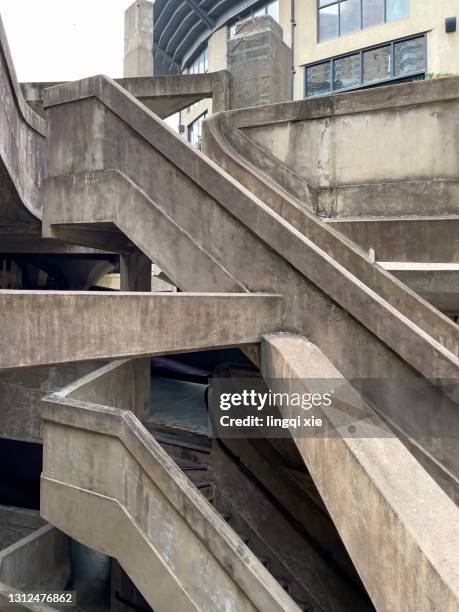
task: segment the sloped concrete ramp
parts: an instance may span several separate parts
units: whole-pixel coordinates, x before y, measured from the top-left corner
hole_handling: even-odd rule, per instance
[[[282,392],[311,393],[310,383],[317,380],[341,381],[339,395],[333,399],[333,411],[323,411],[329,425],[337,427],[336,433],[322,437],[292,436],[372,600],[377,610],[412,612],[427,612],[431,610],[454,611],[459,608],[459,509],[423,469],[395,435],[382,424],[369,430],[368,425],[376,419],[374,413],[317,347],[305,338],[288,334],[275,334],[264,337],[262,344],[262,373],[275,392],[279,380],[283,381]],[[349,433],[339,418],[339,400],[359,408],[360,417],[354,424],[354,434]],[[296,417],[302,409],[282,407],[283,417]]]

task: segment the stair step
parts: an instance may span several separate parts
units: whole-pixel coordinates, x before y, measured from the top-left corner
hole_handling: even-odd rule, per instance
[[[277,580],[284,590],[290,595],[291,594],[291,590],[292,584],[291,586],[291,581],[285,578],[281,578],[277,577],[276,576]]]
[[[303,612],[313,612],[313,608],[308,604],[293,597],[292,598],[293,600],[296,604],[302,611]]]
[[[190,471],[207,471],[209,467],[205,464],[201,463],[179,457],[174,460],[180,469],[185,472]]]
[[[199,483],[194,483],[197,488],[204,497],[211,503],[213,503],[215,498],[215,486],[213,483],[207,482],[197,482]]]

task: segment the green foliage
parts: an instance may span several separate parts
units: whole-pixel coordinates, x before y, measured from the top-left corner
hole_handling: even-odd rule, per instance
[[[445,73],[427,73],[425,77],[426,80],[430,80],[444,78],[450,77],[457,76],[456,74],[444,72]]]

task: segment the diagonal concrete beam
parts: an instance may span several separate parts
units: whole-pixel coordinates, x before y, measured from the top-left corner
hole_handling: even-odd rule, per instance
[[[326,437],[294,437],[295,442],[349,553],[377,610],[402,610],[406,612],[417,612],[435,609],[458,610],[459,604],[459,509],[424,470],[399,439],[387,434],[359,437],[334,435]],[[283,392],[307,392],[312,379],[330,380],[330,386],[339,383],[340,390],[352,406],[358,407],[361,420],[357,424],[357,432],[372,416],[372,411],[317,347],[303,337],[286,334],[273,334],[264,338],[261,347],[262,373],[272,388],[281,380]],[[280,410],[286,418],[296,416],[296,412],[304,414],[300,407]],[[334,413],[330,411],[329,423],[336,425]]]
[[[0,291],[0,311],[3,327],[0,337],[0,370],[91,360],[98,360],[202,350],[217,347],[244,345],[259,342],[262,334],[281,328],[281,300],[279,296],[255,294],[173,294],[29,291],[7,291]]]

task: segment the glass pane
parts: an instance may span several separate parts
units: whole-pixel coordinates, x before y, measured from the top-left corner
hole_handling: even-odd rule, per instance
[[[394,67],[396,76],[401,76],[425,69],[425,50],[424,37],[418,38],[395,43],[394,48]]]
[[[339,0],[319,0],[319,7],[321,7],[332,4],[336,3]]]
[[[364,82],[366,83],[388,79],[391,75],[391,48],[389,46],[367,51],[363,54],[364,60]]]
[[[334,78],[333,89],[339,89],[348,88],[360,85],[360,54],[337,59],[334,63]]]
[[[338,4],[323,8],[319,10],[319,41],[324,41],[333,38],[337,37],[339,32],[338,27]]]
[[[330,93],[331,87],[331,62],[326,62],[321,64],[307,68],[306,80],[307,97]]]
[[[363,0],[363,28],[379,25],[384,23],[384,0]]]
[[[386,0],[386,20],[389,21],[400,19],[408,16],[408,4],[409,0]]]
[[[360,0],[346,0],[340,4],[340,35],[344,35],[355,31],[361,29],[361,5]]]
[[[255,17],[257,16],[261,16],[266,14],[266,7],[263,7],[253,12],[253,16]]]
[[[270,3],[267,7],[267,14],[271,16],[278,22],[279,20],[279,4],[278,0],[274,0],[276,1]]]

